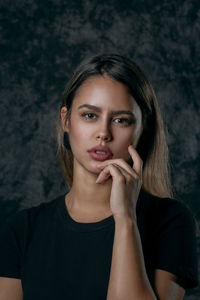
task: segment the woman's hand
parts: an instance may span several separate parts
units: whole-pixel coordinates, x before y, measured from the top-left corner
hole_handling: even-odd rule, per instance
[[[141,188],[142,182],[142,170],[143,162],[137,152],[132,145],[129,145],[128,149],[133,161],[133,165],[132,169],[123,159],[113,159],[107,160],[101,163],[98,167],[103,169],[100,173],[95,183],[104,183],[111,175],[113,180],[112,184],[110,200],[110,208],[113,214],[114,218],[120,217],[125,218],[130,217],[134,220],[136,220],[136,205],[139,193]]]

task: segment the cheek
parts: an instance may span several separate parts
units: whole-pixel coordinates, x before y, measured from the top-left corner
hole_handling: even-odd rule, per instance
[[[116,154],[115,152],[116,158],[122,157],[125,158],[128,156],[128,152],[127,147],[132,141],[132,129],[128,130],[119,130],[118,128],[114,134],[114,147],[116,150]]]
[[[72,148],[74,144],[75,147],[79,147],[79,145],[83,145],[85,141],[86,144],[88,140],[89,130],[87,130],[86,126],[83,126],[83,122],[76,118],[72,119],[71,118],[71,122],[70,135],[69,133],[70,139],[70,141]]]

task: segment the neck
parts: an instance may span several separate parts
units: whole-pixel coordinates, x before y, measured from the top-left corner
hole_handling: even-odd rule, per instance
[[[74,162],[73,179],[73,183],[71,188],[69,192],[66,196],[66,204],[69,210],[74,212],[81,213],[84,215],[102,215],[110,212],[110,196],[112,184],[112,179],[111,177],[103,183],[99,184],[96,183],[96,178],[97,180],[98,175],[91,172],[80,166],[76,169],[76,165]]]

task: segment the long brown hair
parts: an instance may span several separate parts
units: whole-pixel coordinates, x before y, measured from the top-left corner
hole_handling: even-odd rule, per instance
[[[168,132],[163,120],[155,93],[149,81],[138,65],[129,59],[117,54],[110,54],[108,55],[99,55],[91,57],[83,61],[76,69],[73,75],[67,84],[62,95],[62,99],[58,114],[57,125],[57,154],[61,163],[63,173],[69,187],[69,189],[72,185],[73,179],[73,154],[70,148],[68,150],[64,144],[64,133],[61,124],[61,120],[60,113],[61,107],[66,106],[68,111],[66,116],[70,121],[71,110],[74,97],[77,90],[86,79],[93,76],[102,76],[105,74],[125,85],[139,106],[142,112],[142,117],[143,131],[136,147],[136,150],[143,161],[143,169],[142,188],[149,193],[162,198],[167,197],[173,198],[174,194],[173,187],[171,183],[171,166],[169,160],[169,153],[167,141],[167,136]]]

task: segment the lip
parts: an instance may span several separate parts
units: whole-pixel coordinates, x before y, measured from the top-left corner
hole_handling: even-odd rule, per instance
[[[96,160],[101,161],[112,158],[113,154],[106,146],[98,146],[94,147],[88,150],[88,151],[92,158]],[[96,153],[96,151],[104,151],[105,153],[106,154],[100,153]]]

